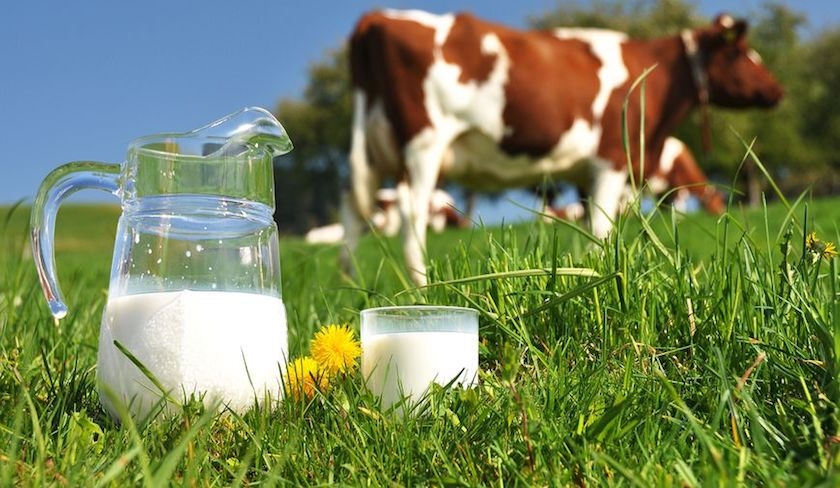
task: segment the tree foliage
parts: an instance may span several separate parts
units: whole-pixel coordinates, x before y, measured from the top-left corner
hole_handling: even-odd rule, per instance
[[[840,139],[840,67],[840,27],[830,29],[810,39],[803,39],[800,33],[808,21],[803,15],[783,5],[769,1],[761,4],[757,11],[748,12],[750,42],[786,89],[786,96],[780,106],[770,111],[752,110],[740,111],[713,109],[711,114],[713,142],[710,153],[704,155],[697,113],[690,117],[675,133],[692,148],[712,178],[725,185],[734,183],[736,192],[744,193],[743,168],[746,152],[744,144],[749,144],[782,188],[791,193],[812,187],[815,192],[836,192],[839,186],[840,152],[834,148]],[[345,46],[341,46],[310,67],[308,84],[301,100],[284,99],[278,103],[275,112],[288,130],[295,144],[295,151],[277,161],[278,221],[285,232],[298,232],[335,220],[341,190],[347,177],[347,156],[351,128],[352,106]],[[594,0],[587,4],[561,2],[553,11],[528,20],[531,27],[544,29],[563,26],[598,27],[620,30],[639,38],[673,35],[684,28],[705,25],[711,20],[699,14],[695,3],[684,0]]]
[[[536,29],[549,29],[557,27],[583,27],[606,28],[626,32],[630,37],[647,38],[674,34],[682,29],[699,23],[701,19],[694,5],[678,0],[663,0],[653,1],[647,0],[621,1],[593,0],[590,5],[582,6],[577,3],[560,2],[555,10],[543,16],[529,19],[529,24]]]
[[[806,47],[804,57],[812,61],[803,66],[802,79],[809,80],[802,94],[802,108],[807,117],[803,117],[802,130],[808,142],[819,148],[818,156],[823,162],[836,168],[840,166],[840,152],[835,148],[840,140],[840,70],[840,27],[822,33]]]
[[[295,146],[294,151],[276,160],[275,169],[277,210],[276,219],[282,231],[300,233],[314,226],[335,220],[342,186],[347,174],[346,155],[349,144],[352,109],[346,51],[342,48],[328,53],[326,61],[312,65],[309,71],[309,81],[302,100],[282,99],[274,111],[287,130]]]

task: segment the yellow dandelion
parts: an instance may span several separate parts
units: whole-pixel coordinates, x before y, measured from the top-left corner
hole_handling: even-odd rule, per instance
[[[806,248],[811,254],[815,262],[820,258],[828,260],[834,257],[838,254],[834,243],[829,241],[822,241],[818,239],[815,232],[811,232],[806,239]]]
[[[360,356],[361,348],[353,333],[347,325],[337,325],[333,324],[322,328],[315,335],[311,343],[311,355],[329,375],[352,371],[356,365],[356,359]]]
[[[310,356],[305,356],[295,360],[288,366],[284,385],[287,396],[291,396],[296,399],[307,398],[313,398],[316,390],[324,391],[328,385],[328,377],[319,367],[318,362]]]
[[[826,242],[825,247],[822,252],[823,259],[829,259],[834,257],[838,255],[834,242]]]

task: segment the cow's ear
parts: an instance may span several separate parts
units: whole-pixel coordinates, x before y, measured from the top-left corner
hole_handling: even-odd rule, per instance
[[[735,34],[735,39],[741,39],[745,37],[748,27],[747,21],[739,19],[735,23],[735,24],[731,29]]]
[[[746,33],[747,29],[747,24],[744,20],[739,20],[734,22],[732,26],[724,30],[723,35],[724,39],[727,44],[733,44],[745,38]]]
[[[714,25],[720,32],[724,40],[727,44],[731,44],[741,39],[745,36],[747,29],[747,23],[743,20],[739,19],[737,20],[728,14],[720,14],[715,18]]]
[[[727,13],[721,13],[716,16],[713,23],[714,26],[723,31],[728,30],[734,27],[736,23],[736,21],[732,16]]]

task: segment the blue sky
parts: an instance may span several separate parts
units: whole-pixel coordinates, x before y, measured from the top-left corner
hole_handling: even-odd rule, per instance
[[[344,0],[287,2],[264,0],[236,2],[207,1],[75,2],[53,0],[34,2],[9,2],[0,18],[0,192],[0,206],[20,201],[31,204],[40,181],[52,168],[69,161],[85,159],[117,163],[123,160],[128,142],[138,136],[167,131],[183,131],[198,127],[241,107],[256,105],[272,110],[280,98],[296,98],[306,84],[308,66],[324,59],[326,51],[340,46],[362,12],[375,7],[420,8],[436,12],[468,10],[487,18],[514,26],[524,26],[529,16],[537,16],[553,9],[559,2],[546,0],[380,1]],[[793,9],[807,14],[811,31],[840,22],[840,1],[785,0]],[[736,15],[746,15],[761,6],[759,1],[704,0],[695,2],[700,13],[709,17],[727,8]],[[107,195],[86,190],[70,200],[107,200]]]

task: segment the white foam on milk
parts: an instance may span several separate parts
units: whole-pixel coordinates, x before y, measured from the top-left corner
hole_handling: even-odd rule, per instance
[[[98,372],[103,406],[113,417],[118,416],[104,389],[112,391],[128,406],[134,418],[144,418],[161,399],[160,391],[123,352],[113,344],[117,341],[148,369],[176,401],[180,401],[192,394],[203,395],[207,405],[219,400],[232,409],[241,412],[253,406],[255,399],[261,401],[267,394],[276,400],[282,397],[282,370],[287,360],[287,328],[284,304],[280,298],[250,293],[184,290],[175,292],[160,292],[129,295],[109,299],[100,330]]]

